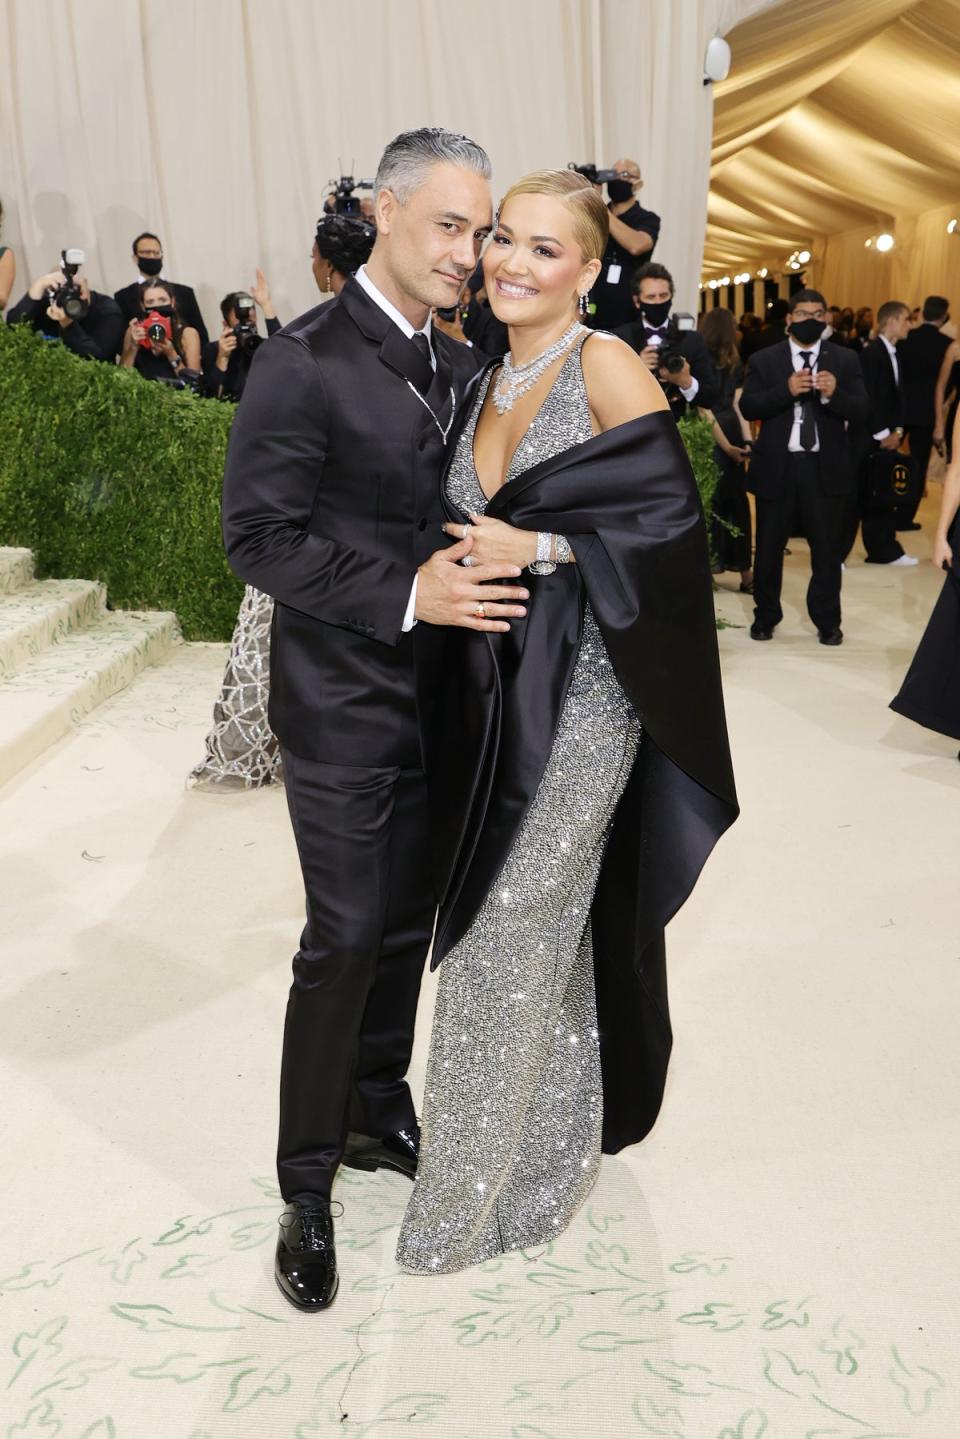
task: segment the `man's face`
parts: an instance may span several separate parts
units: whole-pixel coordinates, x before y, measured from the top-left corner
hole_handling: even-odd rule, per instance
[[[138,263],[140,259],[154,260],[158,259],[162,260],[163,251],[159,241],[152,237],[138,241],[134,254]]]
[[[826,321],[826,313],[823,305],[817,301],[803,301],[797,303],[791,311],[788,317],[788,323],[792,325],[810,318],[821,321]]]
[[[894,318],[889,321],[886,328],[888,338],[895,344],[905,339],[911,328],[910,322],[911,318],[909,310],[903,310]]]
[[[617,172],[619,179],[631,184],[635,196],[642,187],[642,179],[640,169],[636,161],[621,158],[613,163],[609,168]]]
[[[659,304],[672,300],[671,288],[668,281],[650,277],[642,279],[638,290],[635,294],[635,303],[639,308],[646,304]]]
[[[414,301],[430,308],[454,306],[466,280],[476,267],[482,244],[492,225],[492,207],[489,183],[473,170],[440,161],[430,167],[421,186],[402,205],[390,190],[381,190],[376,203],[377,245],[375,253],[379,253],[395,286]]]

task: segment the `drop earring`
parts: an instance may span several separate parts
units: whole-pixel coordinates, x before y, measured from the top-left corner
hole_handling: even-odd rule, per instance
[[[588,312],[587,293],[579,293],[579,313],[581,318],[585,318]]]

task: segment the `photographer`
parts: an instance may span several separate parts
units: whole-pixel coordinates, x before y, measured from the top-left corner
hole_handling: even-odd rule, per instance
[[[667,399],[675,418],[680,419],[693,404],[709,410],[721,399],[718,378],[704,339],[696,330],[692,316],[684,314],[671,315],[674,290],[673,278],[665,267],[655,262],[647,262],[638,269],[634,278],[634,304],[640,315],[631,322],[618,328],[615,333],[633,347],[664,388]]]
[[[125,324],[138,317],[140,293],[144,284],[154,282],[162,283],[174,297],[178,313],[183,326],[197,330],[202,347],[209,342],[208,332],[192,287],[169,281],[163,276],[163,248],[160,238],[150,232],[143,232],[134,239],[132,249],[133,259],[139,274],[138,280],[117,291],[114,296],[120,307]]]
[[[7,314],[8,324],[27,323],[50,339],[59,340],[77,355],[112,363],[116,359],[123,337],[123,319],[118,306],[110,297],[91,290],[87,281],[79,272],[85,258],[81,250],[65,250],[59,267],[35,279],[24,296]]]
[[[651,259],[659,234],[661,221],[659,215],[642,207],[637,197],[643,186],[639,165],[634,160],[624,159],[615,162],[611,169],[617,177],[606,182],[608,197],[609,238],[603,259],[603,268],[589,296],[590,308],[588,323],[594,328],[612,330],[629,322],[633,311],[632,288],[638,263]]]
[[[212,397],[239,401],[246,383],[254,353],[264,339],[257,332],[256,306],[262,310],[268,338],[282,327],[272,303],[269,287],[262,270],[256,269],[256,282],[248,292],[231,292],[220,302],[224,325],[218,341],[207,345],[204,354],[204,392]]]
[[[151,281],[140,286],[138,301],[138,313],[130,322],[124,335],[120,364],[126,367],[136,369],[144,378],[182,386],[199,380],[201,369],[201,343],[197,329],[182,325],[172,287]]]

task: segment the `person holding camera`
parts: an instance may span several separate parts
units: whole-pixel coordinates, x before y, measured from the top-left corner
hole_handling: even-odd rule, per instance
[[[209,343],[209,335],[192,287],[167,280],[163,275],[164,261],[162,244],[159,237],[149,232],[143,232],[134,239],[132,248],[133,258],[139,274],[138,280],[116,292],[114,297],[120,308],[126,324],[140,316],[139,302],[143,284],[155,281],[163,284],[174,297],[178,313],[184,327],[197,330],[202,347]]]
[[[268,283],[259,267],[256,271],[256,282],[248,292],[240,291],[228,293],[221,302],[223,327],[218,341],[210,343],[204,350],[204,392],[213,397],[238,401],[243,392],[253,356],[264,338],[258,333],[256,309],[258,305],[263,314],[268,338],[282,328],[273,305]]]
[[[51,340],[59,340],[74,353],[83,357],[114,363],[123,339],[123,319],[119,308],[113,299],[91,289],[86,278],[78,273],[86,258],[81,250],[64,250],[59,267],[33,280],[24,296],[8,313],[7,324],[27,323]]]
[[[172,286],[149,282],[140,287],[138,313],[130,322],[124,335],[120,362],[122,366],[135,369],[146,379],[182,386],[198,379],[201,372],[201,340],[196,328],[182,324]]]
[[[638,269],[634,278],[634,320],[614,331],[635,350],[664,388],[669,405],[676,419],[682,418],[693,405],[710,410],[720,399],[720,387],[716,370],[703,337],[696,331],[694,317],[685,313],[671,313],[675,290],[672,276],[665,266],[648,261]]]
[[[804,534],[810,546],[811,577],[807,592],[807,609],[823,645],[841,645],[842,531],[845,507],[855,484],[854,457],[848,431],[866,421],[870,407],[858,358],[845,348],[822,338],[826,325],[826,301],[820,292],[805,288],[793,295],[788,339],[755,352],[749,362],[738,407],[747,421],[763,421],[752,455],[747,484],[756,497],[756,549],[754,565],[755,618],[749,634],[756,641],[770,641],[783,616],[781,597],[784,550],[791,535]]]
[[[659,235],[661,221],[659,215],[642,207],[638,198],[643,182],[639,165],[633,160],[623,158],[610,167],[614,178],[607,179],[609,234],[600,274],[590,293],[587,323],[593,328],[611,330],[630,322],[633,310],[632,288],[638,263],[651,260]]]

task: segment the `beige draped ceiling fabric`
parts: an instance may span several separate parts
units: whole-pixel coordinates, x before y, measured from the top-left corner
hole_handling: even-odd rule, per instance
[[[493,158],[495,195],[528,169],[634,156],[645,171],[644,203],[664,217],[659,253],[674,268],[681,298],[689,305],[700,277],[713,93],[701,83],[707,40],[770,3],[764,0],[486,0],[481,7],[453,6],[446,0],[366,0],[355,5],[322,0],[0,0],[0,195],[6,211],[3,238],[18,253],[18,285],[49,269],[67,244],[85,248],[93,287],[111,291],[135,279],[130,242],[141,229],[156,229],[164,241],[168,276],[194,285],[211,330],[224,292],[251,284],[257,264],[265,270],[284,320],[317,302],[308,260],[313,231],[330,178],[344,170],[370,178],[385,141],[404,128],[436,123],[465,131],[485,145]]]
[[[727,36],[734,52],[731,76],[717,87],[704,280],[764,266],[778,273],[798,247],[813,253],[807,276],[838,303],[875,305],[894,296],[914,305],[928,292],[947,293],[960,307],[960,233],[948,236],[946,223],[960,212],[960,0],[793,0],[747,19]],[[864,243],[885,231],[895,236],[895,248],[885,255]]]

